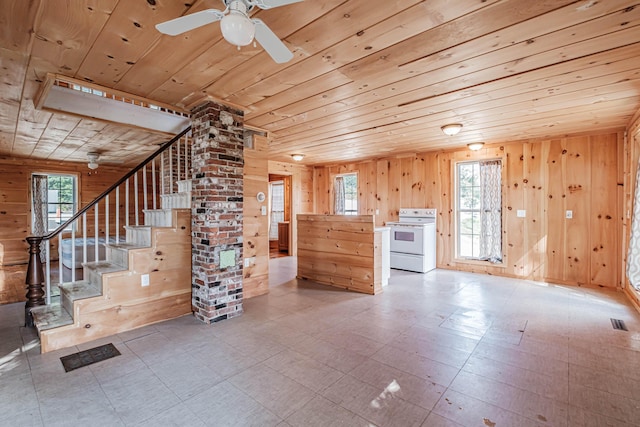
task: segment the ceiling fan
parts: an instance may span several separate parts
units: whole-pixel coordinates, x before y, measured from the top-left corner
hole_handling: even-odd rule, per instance
[[[222,35],[228,42],[239,47],[249,45],[255,38],[276,63],[285,63],[292,59],[293,55],[284,44],[262,20],[256,18],[250,19],[247,14],[256,6],[262,9],[268,9],[287,5],[299,2],[304,0],[222,0],[225,5],[225,10],[209,9],[180,17],[156,25],[156,29],[163,34],[174,36],[220,20]]]

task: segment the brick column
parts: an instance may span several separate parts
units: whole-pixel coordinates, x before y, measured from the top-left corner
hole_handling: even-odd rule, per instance
[[[241,315],[243,294],[242,282],[243,188],[243,112],[214,102],[207,102],[192,110],[192,306],[195,316],[204,322],[211,323]]]

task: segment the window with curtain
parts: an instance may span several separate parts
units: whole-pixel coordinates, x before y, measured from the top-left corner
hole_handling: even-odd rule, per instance
[[[640,161],[638,162],[636,173],[636,177],[633,204],[633,209],[631,222],[630,237],[627,260],[626,273],[631,284],[636,290],[640,290]]]
[[[356,173],[355,173],[337,175],[334,179],[334,213],[337,215],[358,215],[358,182]]]
[[[275,181],[270,183],[270,217],[269,238],[272,240],[278,240],[278,223],[284,221],[284,181]]]
[[[502,263],[502,228],[501,197],[502,187],[501,183],[502,171],[501,160],[491,160],[456,163],[456,183],[457,257],[462,258],[488,261],[494,263]]]
[[[33,232],[41,235],[54,230],[73,216],[77,208],[77,178],[73,175],[51,174],[34,174],[32,178]]]

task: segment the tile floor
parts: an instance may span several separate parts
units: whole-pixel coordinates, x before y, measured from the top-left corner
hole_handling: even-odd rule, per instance
[[[640,317],[620,293],[559,286],[488,276],[437,270],[424,275],[393,270],[390,284],[380,296],[355,295],[295,279],[295,257],[271,260],[271,294],[245,301],[243,317],[206,326],[187,316],[73,348],[41,355],[34,333],[21,327],[23,304],[0,306],[0,426],[323,426],[640,426]],[[59,357],[112,341],[123,355],[65,374]],[[630,332],[612,330],[610,317],[625,320]]]

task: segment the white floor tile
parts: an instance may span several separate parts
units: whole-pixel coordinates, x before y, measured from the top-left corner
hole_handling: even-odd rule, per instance
[[[621,293],[443,270],[422,274],[393,270],[390,283],[379,296],[362,295],[296,279],[296,258],[275,258],[270,265],[270,294],[244,301],[244,316],[207,326],[189,315],[42,356],[36,332],[22,326],[23,304],[0,306],[0,425],[15,426],[248,426],[418,426],[427,427],[494,426],[637,426],[640,412],[640,316]],[[66,373],[59,358],[110,341],[122,352],[120,356]],[[629,332],[612,330],[610,318],[624,319]]]

